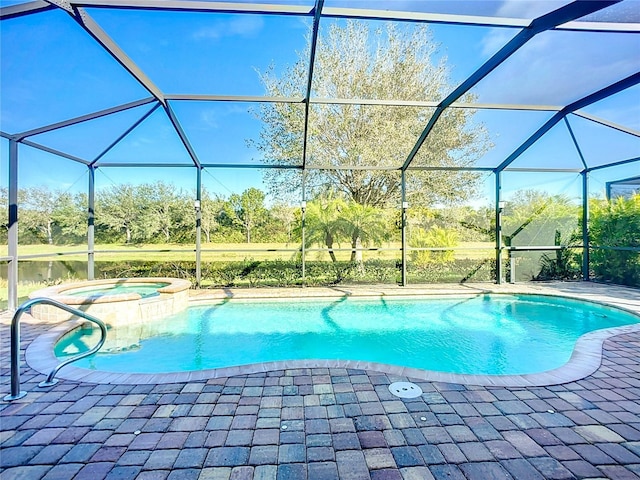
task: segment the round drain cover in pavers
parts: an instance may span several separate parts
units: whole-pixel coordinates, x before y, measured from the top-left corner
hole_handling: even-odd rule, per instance
[[[390,392],[394,395],[401,398],[415,398],[420,396],[423,392],[419,385],[409,382],[394,382],[388,386]]]

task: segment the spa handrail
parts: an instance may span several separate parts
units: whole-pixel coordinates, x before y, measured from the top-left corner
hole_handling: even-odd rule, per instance
[[[4,397],[5,402],[19,399],[25,396],[27,392],[20,392],[20,367],[19,363],[20,341],[20,319],[23,313],[35,305],[40,304],[47,304],[61,309],[98,325],[101,331],[101,336],[100,340],[92,349],[68,359],[59,364],[51,371],[46,380],[39,384],[41,387],[54,385],[58,381],[53,379],[61,368],[84,357],[91,355],[99,350],[105,342],[107,333],[106,325],[99,319],[87,313],[62,303],[49,298],[40,297],[28,300],[18,307],[12,319],[11,328],[11,394]]]

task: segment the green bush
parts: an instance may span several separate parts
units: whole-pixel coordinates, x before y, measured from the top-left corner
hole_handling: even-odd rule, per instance
[[[590,204],[591,211],[589,225],[591,245],[595,247],[591,249],[590,262],[591,272],[595,279],[625,285],[640,287],[640,252],[628,250],[618,250],[614,248],[640,248],[640,193],[629,198],[620,197],[612,201],[602,200],[592,200]]]
[[[279,260],[257,261],[250,258],[243,261],[219,262],[204,263],[201,270],[202,284],[208,287],[225,287],[298,286],[302,285],[302,266],[300,260]],[[344,261],[340,262],[308,261],[305,265],[305,284],[309,286],[327,286],[345,284],[390,284],[399,282],[401,265],[398,260],[370,259],[361,263]],[[494,273],[494,262],[490,260],[460,259],[445,263],[431,262],[427,265],[408,265],[408,282],[413,283],[438,283],[468,281],[492,281]],[[195,284],[195,261],[166,263],[158,262],[97,262],[96,268],[98,277],[132,277],[167,276],[187,279]]]
[[[411,246],[415,248],[431,248],[454,247],[459,244],[458,233],[456,230],[435,226],[427,230],[419,228],[412,234],[410,242]],[[411,251],[410,254],[411,261],[419,265],[424,265],[436,263],[445,263],[454,261],[454,250],[441,250],[437,251],[425,250],[419,251]]]
[[[491,282],[495,281],[495,261],[487,259],[482,260],[474,259],[454,259],[453,261],[441,263],[433,262],[426,264],[410,264],[407,273],[409,283],[455,283],[471,281],[474,282]]]

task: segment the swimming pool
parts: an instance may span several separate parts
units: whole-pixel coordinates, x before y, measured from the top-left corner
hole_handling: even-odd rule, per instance
[[[92,299],[109,295],[113,295],[128,294],[132,293],[140,295],[141,299],[160,295],[159,290],[169,285],[169,282],[151,282],[149,283],[126,283],[122,284],[118,283],[110,284],[101,287],[97,286],[65,290],[63,294],[74,296],[86,297]]]
[[[329,360],[350,360],[461,374],[486,375],[521,375],[555,369],[568,362],[579,336],[595,330],[638,323],[640,319],[629,313],[591,303],[562,298],[530,295],[482,295],[417,299],[386,298],[360,299],[273,301],[228,301],[215,305],[195,306],[157,322],[109,331],[109,335],[115,343],[104,352],[78,362],[77,366],[101,371],[149,373],[191,371],[304,359]],[[96,343],[86,331],[78,330],[62,337],[56,348],[57,356],[73,354]]]

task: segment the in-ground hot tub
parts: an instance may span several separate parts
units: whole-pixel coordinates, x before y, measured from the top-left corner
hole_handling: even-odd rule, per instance
[[[53,299],[88,313],[102,320],[109,326],[127,325],[150,322],[162,317],[179,312],[187,307],[191,282],[182,279],[165,277],[149,277],[145,278],[127,278],[94,280],[58,285],[39,290],[30,294],[30,298],[44,297]],[[69,313],[49,305],[36,305],[31,308],[31,313],[35,318],[48,321],[63,321],[72,317]]]

